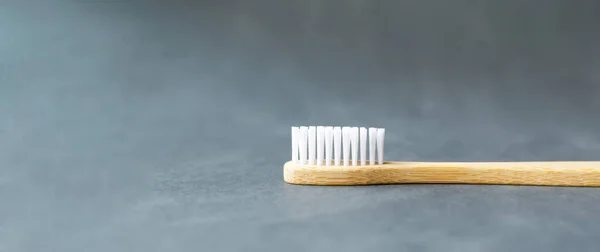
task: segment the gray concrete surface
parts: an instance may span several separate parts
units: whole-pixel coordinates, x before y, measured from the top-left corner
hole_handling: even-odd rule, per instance
[[[361,187],[308,187],[288,185],[282,181],[282,165],[289,157],[289,125],[343,125],[387,127],[386,159],[402,160],[600,160],[599,110],[600,67],[599,4],[593,1],[445,1],[439,0],[405,1],[258,1],[18,1],[0,1],[0,251],[371,251],[598,251],[600,247],[600,190],[595,188],[569,188],[449,185],[404,185]]]

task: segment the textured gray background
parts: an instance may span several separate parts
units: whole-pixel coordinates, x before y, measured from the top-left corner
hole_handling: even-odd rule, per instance
[[[564,188],[446,185],[405,185],[362,187],[307,187],[287,185],[282,180],[282,164],[289,159],[289,125],[343,125],[387,127],[386,160],[600,160],[599,110],[600,78],[600,5],[599,1],[435,0],[388,1],[356,0],[244,1],[0,1],[0,251],[333,251],[505,251],[598,251],[600,247],[600,190],[593,188]]]

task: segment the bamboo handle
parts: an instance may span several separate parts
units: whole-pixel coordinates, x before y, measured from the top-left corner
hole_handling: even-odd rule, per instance
[[[540,162],[386,162],[382,165],[354,166],[330,166],[300,165],[289,161],[284,166],[284,181],[291,184],[314,185],[362,185],[385,184],[426,183],[451,184],[486,184],[560,186],[600,186],[600,161],[562,161]]]

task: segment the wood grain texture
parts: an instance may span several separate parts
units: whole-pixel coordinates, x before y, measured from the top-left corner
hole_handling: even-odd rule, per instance
[[[387,184],[425,183],[454,184],[483,184],[516,185],[561,186],[600,186],[600,161],[575,161],[531,162],[386,162],[382,165],[364,166],[329,166],[299,165],[290,161],[285,164],[283,173],[284,181],[291,184],[310,185],[364,185]]]

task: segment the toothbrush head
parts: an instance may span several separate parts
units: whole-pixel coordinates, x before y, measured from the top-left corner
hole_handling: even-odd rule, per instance
[[[334,126],[301,126],[297,127],[291,127],[292,147],[292,156],[290,161],[285,164],[284,169],[284,180],[289,183],[297,183],[304,180],[308,173],[317,176],[320,174],[327,173],[330,180],[338,174],[345,176],[350,173],[368,170],[378,170],[384,163],[384,152],[385,128],[368,127]]]

